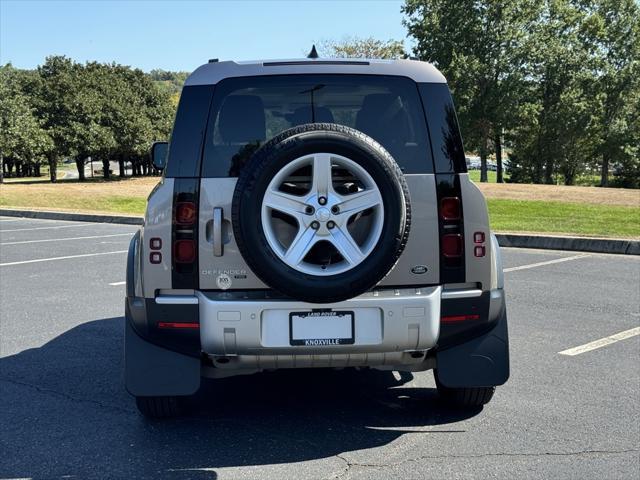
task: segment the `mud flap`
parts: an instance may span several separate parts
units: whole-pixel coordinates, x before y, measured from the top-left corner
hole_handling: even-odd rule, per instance
[[[505,383],[509,377],[509,350],[506,308],[503,303],[496,325],[493,329],[481,336],[468,341],[437,352],[436,357],[438,380],[445,386],[451,388],[478,387],[485,387],[501,385]]]
[[[125,380],[126,388],[133,396],[182,396],[194,394],[200,387],[200,359],[180,354],[167,349],[156,346],[144,340],[134,331],[129,318],[125,318]]]

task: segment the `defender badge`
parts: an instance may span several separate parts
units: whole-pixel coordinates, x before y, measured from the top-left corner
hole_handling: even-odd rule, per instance
[[[414,274],[423,274],[427,272],[428,270],[428,268],[426,266],[422,265],[417,265],[412,268],[411,271]]]
[[[218,276],[216,280],[216,284],[220,289],[225,290],[229,289],[232,285],[232,280],[230,276],[226,274],[223,273]]]

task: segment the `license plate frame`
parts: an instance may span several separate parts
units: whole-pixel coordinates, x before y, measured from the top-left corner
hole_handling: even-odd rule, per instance
[[[353,345],[355,342],[355,311],[350,311],[312,310],[313,311],[293,312],[289,312],[289,341],[291,346],[326,346]],[[327,321],[333,321],[335,326],[335,320],[344,321],[344,316],[348,316],[347,321],[350,325],[349,327],[351,334],[349,337],[343,336],[328,336],[324,335],[314,338],[302,338],[297,335],[294,339],[294,320],[299,319],[303,321],[312,318],[321,323],[324,316],[325,326]],[[344,328],[344,324],[340,327]]]

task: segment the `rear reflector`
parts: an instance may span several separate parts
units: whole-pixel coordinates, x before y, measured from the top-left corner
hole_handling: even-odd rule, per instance
[[[198,324],[200,323],[189,323],[169,322],[159,322],[158,325],[159,328],[163,328],[184,329],[198,329],[200,325]]]
[[[442,255],[446,258],[457,258],[462,256],[463,248],[462,235],[458,234],[447,234],[442,237]]]
[[[459,198],[455,197],[446,197],[441,199],[440,206],[440,214],[442,219],[447,221],[460,219],[460,202]]]
[[[480,315],[476,314],[471,314],[469,315],[461,315],[449,316],[441,317],[441,323],[453,323],[474,320],[478,320],[480,319]]]
[[[190,240],[179,240],[175,241],[174,246],[174,260],[178,263],[190,263],[195,260],[196,252],[195,240],[188,239]]]
[[[196,213],[197,211],[195,203],[191,202],[178,202],[176,206],[176,214],[175,219],[177,224],[185,226],[192,225],[196,222]]]

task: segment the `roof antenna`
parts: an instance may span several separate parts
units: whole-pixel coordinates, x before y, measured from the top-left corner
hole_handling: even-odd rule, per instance
[[[314,59],[320,58],[319,57],[319,56],[316,49],[315,44],[314,44],[309,54],[308,54],[307,58]]]

